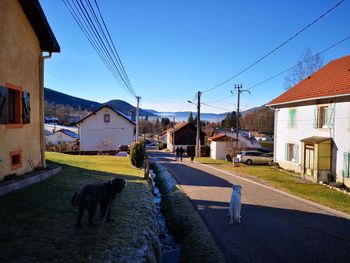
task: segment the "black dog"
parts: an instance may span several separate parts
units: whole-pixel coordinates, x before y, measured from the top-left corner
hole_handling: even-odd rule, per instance
[[[125,187],[127,183],[124,179],[116,178],[105,183],[93,184],[89,184],[83,187],[80,191],[75,193],[71,199],[71,204],[74,206],[78,206],[78,214],[76,222],[77,226],[81,227],[81,219],[86,208],[89,214],[89,222],[90,226],[93,226],[93,218],[95,214],[97,207],[98,203],[100,204],[101,218],[104,218],[107,213],[107,218],[108,222],[112,221],[110,209],[111,203],[115,198],[116,194],[122,192]]]

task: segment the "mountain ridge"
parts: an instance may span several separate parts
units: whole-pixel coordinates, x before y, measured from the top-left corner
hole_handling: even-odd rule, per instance
[[[133,110],[136,114],[136,108],[127,102],[120,100],[116,99],[110,100],[104,103],[83,99],[60,92],[48,88],[44,88],[44,96],[46,102],[51,103],[58,105],[68,105],[76,109],[86,110],[90,111],[94,111],[103,106],[103,105],[107,105],[119,111],[128,116],[131,116]],[[151,109],[143,109],[139,108],[139,113],[141,117],[161,118],[166,117],[172,119],[174,116],[176,121],[187,121],[190,111],[171,112],[162,112]],[[225,118],[228,112],[216,114],[217,113],[201,113],[201,119],[207,121],[215,122],[220,121]],[[260,106],[241,112],[242,115],[256,111],[265,106]],[[195,118],[196,112],[192,112],[192,113]]]

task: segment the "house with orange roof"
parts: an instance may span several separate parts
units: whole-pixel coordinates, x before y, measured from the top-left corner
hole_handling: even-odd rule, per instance
[[[174,148],[182,146],[185,150],[190,145],[194,146],[196,143],[196,127],[194,124],[183,121],[183,122],[176,123],[174,127],[167,130],[167,147],[170,151],[174,151]],[[200,138],[201,145],[204,145],[204,133],[202,132],[201,131]]]
[[[349,170],[350,148],[350,55],[332,61],[328,64],[270,102],[267,105],[275,110],[274,159],[283,168],[299,172],[305,178],[315,181],[338,181],[350,186]]]

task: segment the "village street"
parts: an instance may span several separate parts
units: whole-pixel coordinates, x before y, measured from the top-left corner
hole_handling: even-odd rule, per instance
[[[223,252],[228,262],[350,262],[350,220],[340,217],[331,211],[291,197],[242,178],[219,171],[197,163],[191,163],[187,158],[182,162],[175,162],[173,155],[165,153],[151,153],[154,158],[170,172],[197,209],[216,242]],[[240,184],[242,188],[242,224],[229,225],[229,220],[227,214],[232,184]]]

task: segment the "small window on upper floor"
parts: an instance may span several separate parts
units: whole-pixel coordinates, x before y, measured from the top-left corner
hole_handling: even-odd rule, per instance
[[[110,121],[110,114],[104,114],[104,121],[105,123],[109,123]]]
[[[320,106],[316,106],[314,110],[314,128],[332,128],[334,124],[334,106],[328,105],[324,105]]]
[[[289,116],[288,127],[291,128],[296,128],[296,109],[289,109]]]

